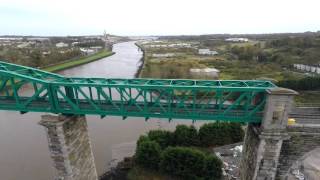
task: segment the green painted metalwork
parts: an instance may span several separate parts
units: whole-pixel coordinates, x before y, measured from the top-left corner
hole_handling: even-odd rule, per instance
[[[118,116],[125,118],[130,116],[137,117],[143,117],[147,119],[153,117],[173,119],[210,120],[220,120],[242,122],[259,122],[261,121],[266,99],[266,90],[272,88],[277,88],[274,84],[268,81],[248,80],[198,80],[176,79],[117,79],[95,78],[70,78],[28,67],[8,63],[0,61],[0,109],[19,111],[23,113],[28,112],[46,112],[68,114],[91,114],[105,116],[111,115]]]

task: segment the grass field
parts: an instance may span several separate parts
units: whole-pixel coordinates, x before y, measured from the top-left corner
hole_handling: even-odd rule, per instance
[[[81,58],[73,60],[65,61],[65,62],[54,65],[48,67],[42,68],[42,70],[50,72],[54,72],[62,70],[73,67],[84,64],[101,59],[102,58],[115,54],[113,52],[105,50],[104,50],[95,54]]]
[[[298,103],[310,103],[319,104],[320,100],[320,91],[300,91],[298,96],[295,97],[295,101]]]

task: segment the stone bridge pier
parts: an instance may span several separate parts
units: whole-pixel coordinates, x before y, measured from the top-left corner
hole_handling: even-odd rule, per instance
[[[242,156],[240,171],[241,180],[274,180],[276,176],[278,163],[283,141],[290,139],[286,126],[287,128],[288,115],[292,108],[294,95],[298,94],[295,91],[287,89],[279,88],[268,90],[268,92],[263,118],[261,124],[248,124],[247,130],[244,141],[243,158]]]
[[[39,124],[43,125],[46,129],[49,147],[50,155],[53,160],[56,173],[55,176],[55,180],[97,180],[98,178],[95,165],[87,128],[87,124],[85,116],[65,116],[61,115],[57,116],[49,115],[44,115],[41,120]]]

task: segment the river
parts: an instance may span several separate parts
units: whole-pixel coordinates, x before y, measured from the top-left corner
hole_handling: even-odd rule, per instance
[[[53,179],[54,175],[53,163],[50,158],[45,130],[45,128],[37,124],[41,119],[41,113],[28,113],[21,116],[18,112],[0,111],[0,180],[16,180],[20,179],[29,180],[42,180]],[[98,174],[102,174],[108,168],[108,164],[111,160],[112,148],[110,147],[120,144],[135,141],[141,135],[151,129],[163,128],[164,129],[173,129],[178,123],[191,124],[191,121],[174,121],[170,123],[166,120],[161,120],[156,118],[146,121],[142,118],[134,118],[130,117],[123,121],[121,117],[108,117],[101,119],[97,116],[87,116],[89,134],[91,141]],[[58,73],[66,76],[87,77],[122,78],[133,78],[139,67],[142,53],[136,45],[132,42],[119,43],[114,45],[113,50],[116,54],[91,63],[68,69]]]

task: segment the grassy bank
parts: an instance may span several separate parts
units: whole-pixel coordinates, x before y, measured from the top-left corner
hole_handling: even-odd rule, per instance
[[[45,71],[52,72],[54,72],[77,66],[91,62],[98,60],[105,57],[110,56],[114,54],[115,53],[110,51],[104,50],[95,54],[84,57],[77,59],[73,60],[69,60],[61,63],[46,67],[42,68],[41,69]]]
[[[128,174],[127,175],[127,179],[130,180],[178,180],[178,178],[171,177],[167,175],[165,175],[159,172],[151,170],[147,170],[143,168],[136,166],[129,170]]]

